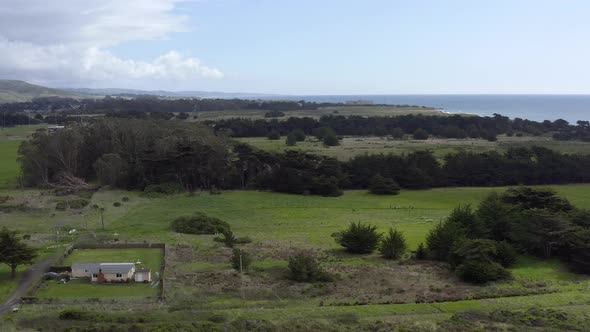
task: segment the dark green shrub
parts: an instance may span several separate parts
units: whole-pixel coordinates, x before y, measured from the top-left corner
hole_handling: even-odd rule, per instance
[[[237,240],[232,231],[230,230],[223,232],[222,236],[222,240],[225,246],[231,248],[233,248],[234,244],[236,244]]]
[[[494,257],[494,261],[506,268],[513,266],[517,259],[518,254],[514,247],[506,241],[496,242],[496,253]]]
[[[435,260],[445,261],[449,259],[456,242],[460,241],[465,237],[464,232],[461,227],[455,223],[447,221],[438,224],[430,230],[426,237],[426,246],[429,257]]]
[[[115,207],[120,207],[121,205],[121,203],[119,202],[114,202],[113,205]]]
[[[407,250],[407,245],[406,240],[403,233],[390,227],[388,234],[382,240],[379,249],[382,256],[387,259],[397,259],[405,254]]]
[[[340,143],[338,137],[333,133],[329,133],[322,139],[324,146],[336,146],[340,145]]]
[[[289,278],[298,282],[323,282],[332,281],[333,278],[323,270],[315,256],[305,253],[299,253],[289,258],[288,263],[289,273],[290,271]]]
[[[292,133],[291,133],[287,136],[286,141],[286,145],[289,146],[295,146],[297,142],[295,135]]]
[[[334,197],[341,196],[343,192],[342,191],[339,186],[339,182],[337,178],[332,176],[327,176],[321,175],[323,176],[313,177],[311,180],[311,187],[310,189],[313,194],[325,196]]]
[[[121,199],[123,203],[124,202],[129,202],[130,201],[129,197],[126,196]]]
[[[427,140],[429,137],[429,133],[425,130],[421,128],[419,128],[415,130],[413,134],[413,138],[416,140]]]
[[[372,225],[359,222],[357,223],[351,223],[348,228],[344,231],[333,235],[337,243],[344,247],[348,252],[352,253],[363,254],[372,253],[377,248],[382,234],[376,232],[377,226]]]
[[[241,249],[235,248],[232,253],[232,258],[231,256],[230,262],[232,266],[236,271],[240,271],[240,268],[244,271],[248,269],[252,262],[252,259],[250,254]]]
[[[68,203],[69,208],[74,209],[81,209],[87,206],[90,202],[89,200],[85,199],[76,199],[72,200],[69,200]]]
[[[369,185],[369,192],[373,194],[382,195],[395,195],[399,194],[400,190],[399,186],[393,179],[389,178],[381,177],[383,176],[377,174],[371,178]]]
[[[184,216],[178,218],[171,223],[171,229],[179,233],[192,234],[211,234],[224,233],[230,230],[230,225],[227,223],[217,218],[208,216],[201,212],[197,212],[192,216]]]
[[[274,111],[269,111],[265,113],[264,117],[267,118],[271,118],[282,117],[286,116],[284,115],[286,114],[280,111],[272,110]]]
[[[396,139],[402,139],[405,137],[405,133],[403,129],[398,127],[396,128],[394,128],[391,132],[392,137]]]
[[[93,315],[91,313],[84,311],[76,309],[65,309],[61,311],[59,315],[59,319],[64,320],[86,320],[91,319]]]
[[[511,276],[510,272],[497,263],[475,260],[471,260],[465,262],[457,267],[456,274],[464,281],[478,284],[505,279]]]
[[[304,141],[305,141],[306,136],[304,132],[302,130],[298,129],[295,130],[290,133],[294,135],[297,142]]]
[[[425,248],[423,243],[420,243],[417,248],[416,252],[415,253],[415,258],[419,260],[423,260],[427,258],[427,253],[426,248]]]

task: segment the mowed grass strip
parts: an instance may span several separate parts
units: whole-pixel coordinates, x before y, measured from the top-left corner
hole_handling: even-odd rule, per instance
[[[17,162],[17,154],[20,141],[0,141],[0,190],[14,188],[17,182],[17,177],[19,173],[19,166]]]
[[[125,283],[101,284],[95,284],[86,279],[74,279],[64,284],[58,282],[54,280],[44,282],[39,290],[34,296],[40,298],[66,299],[69,298],[126,298],[149,297],[156,297],[158,294],[158,288],[146,283],[137,283],[133,282]]]

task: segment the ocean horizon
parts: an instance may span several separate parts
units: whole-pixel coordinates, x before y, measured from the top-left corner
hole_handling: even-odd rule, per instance
[[[590,95],[566,95],[550,94],[546,95],[534,94],[402,94],[398,95],[293,95],[269,96],[261,99],[302,100],[316,102],[343,102],[353,100],[367,100],[377,104],[414,105],[432,107],[443,110],[449,113],[466,113],[484,116],[491,116],[495,113],[514,118],[520,118],[538,121],[563,119],[573,124],[580,120],[590,120]]]

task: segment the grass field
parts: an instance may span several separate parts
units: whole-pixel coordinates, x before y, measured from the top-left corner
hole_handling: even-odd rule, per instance
[[[446,116],[448,114],[436,109],[429,108],[411,107],[379,106],[340,106],[336,107],[326,107],[313,110],[286,111],[284,117],[275,118],[281,120],[285,120],[289,117],[306,117],[319,118],[322,116],[333,115],[352,116],[350,115],[363,116],[392,116],[412,114],[416,114]],[[229,110],[227,111],[205,112],[199,112],[197,118],[191,117],[186,121],[195,121],[216,120],[236,118],[265,119],[264,114],[268,111],[262,110]]]
[[[139,283],[106,284],[102,285],[96,284],[91,284],[88,280],[82,279],[73,279],[67,283],[63,284],[56,281],[44,281],[35,297],[46,299],[78,299],[83,298],[87,299],[98,298],[115,298],[119,299],[132,298],[144,298],[148,297],[155,298],[158,294],[158,288],[154,287],[149,284]]]
[[[459,139],[395,140],[382,137],[344,137],[340,146],[326,147],[319,141],[312,137],[308,137],[305,142],[298,142],[296,146],[290,147],[285,144],[286,137],[276,140],[270,140],[265,137],[241,138],[235,138],[239,141],[247,143],[264,150],[278,152],[289,150],[296,150],[333,157],[342,160],[347,160],[357,155],[365,154],[390,153],[399,154],[422,150],[432,150],[437,157],[441,157],[451,152],[464,151],[474,152],[493,151],[504,151],[512,147],[526,147],[539,146],[549,148],[564,153],[571,153],[590,154],[590,144],[584,142],[570,141],[556,141],[548,137],[536,137],[532,136],[516,137],[511,137],[500,135],[497,142],[491,142],[481,139]]]
[[[21,141],[25,139],[37,129],[47,127],[43,125],[32,125],[30,126],[20,126],[0,129],[0,190],[9,188],[13,188],[16,184],[16,177],[19,172],[19,167],[17,161],[17,152]]]

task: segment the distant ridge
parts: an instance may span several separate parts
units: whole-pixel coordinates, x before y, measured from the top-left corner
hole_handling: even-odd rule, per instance
[[[95,89],[89,88],[62,88],[62,89],[76,94],[90,96],[104,96],[111,95],[109,96],[126,95],[150,95],[162,97],[181,98],[254,98],[263,97],[278,96],[280,95],[253,93],[225,92],[207,91],[176,91],[154,90],[125,89],[117,88],[99,88]]]
[[[31,101],[33,98],[46,97],[62,97],[79,98],[80,96],[69,91],[65,91],[32,84],[18,80],[4,80],[0,79],[0,103],[23,102]]]

